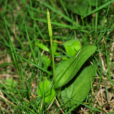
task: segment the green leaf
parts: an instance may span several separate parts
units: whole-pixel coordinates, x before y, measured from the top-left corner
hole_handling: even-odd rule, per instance
[[[91,4],[92,6],[96,6],[96,4],[102,5],[103,4],[109,1],[110,0],[100,0],[102,1],[96,0],[91,0]]]
[[[77,2],[73,0],[69,1],[71,2],[67,1],[66,4],[66,8],[67,6],[68,10],[72,11],[72,12],[77,14],[80,15],[84,15],[90,12],[91,10],[91,8],[89,4],[89,1],[85,0],[77,0]]]
[[[50,53],[50,49],[47,47],[44,44],[40,43],[40,41],[37,41],[35,42],[35,45],[37,45],[41,49],[47,52],[49,52]],[[55,42],[53,43],[53,48],[54,48],[54,55],[59,56],[60,54],[57,52],[56,51],[58,47],[58,44]],[[56,41],[56,40],[55,40]]]
[[[68,10],[72,11],[72,12],[82,16],[89,14],[92,10],[92,6],[96,6],[97,3],[99,6],[108,2],[110,1],[108,0],[75,0],[77,1],[73,0],[70,0],[70,3],[69,0],[67,0],[63,2],[65,3]]]
[[[16,87],[17,87],[17,82],[12,78],[8,78],[10,79],[7,79],[5,83],[6,87],[11,88],[9,89]]]
[[[90,90],[91,86],[91,85],[93,82],[96,75],[96,65],[91,65],[85,68],[84,69],[74,80],[70,85],[71,86],[66,87],[65,89],[61,91],[61,97],[64,103],[65,108],[69,108],[75,105],[76,104],[77,104],[76,107],[81,103],[82,103]]]
[[[66,52],[69,56],[72,56],[76,53],[81,49],[81,44],[79,40],[71,39],[73,40],[70,40],[66,42],[63,44],[65,48]]]
[[[49,52],[50,51],[49,48],[48,48],[43,44],[39,42],[41,41],[36,41],[35,44],[36,45],[43,50]]]
[[[7,91],[9,94],[12,93],[12,90],[14,94],[16,92],[15,89],[18,85],[16,81],[12,78],[10,78],[6,80],[5,83],[5,89],[7,89]]]
[[[44,65],[44,68],[47,69],[51,63],[51,62],[50,58],[45,55],[42,56],[42,61]]]
[[[63,62],[55,69],[55,76],[54,80],[55,84],[55,88],[57,88],[61,87],[66,84],[74,77],[81,67],[90,56],[95,52],[96,48],[95,46],[87,46],[83,48],[77,53],[69,59]]]
[[[37,89],[39,99],[41,96],[43,98],[44,95],[44,101],[45,103],[49,103],[53,102],[55,95],[56,94],[54,88],[52,88],[52,85],[50,81],[48,80],[46,80],[42,82],[38,85],[38,91]]]
[[[56,40],[54,40],[55,42],[53,44],[54,51],[54,55],[59,56],[60,56],[60,53],[57,52],[58,44],[57,42],[56,44]]]

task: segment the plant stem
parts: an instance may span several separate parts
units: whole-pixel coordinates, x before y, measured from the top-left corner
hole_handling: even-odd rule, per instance
[[[51,53],[52,63],[53,75],[53,79],[54,81],[55,73],[55,69],[54,56],[53,44],[52,39],[52,30],[51,23],[49,10],[47,8],[47,15],[48,29],[50,39]]]

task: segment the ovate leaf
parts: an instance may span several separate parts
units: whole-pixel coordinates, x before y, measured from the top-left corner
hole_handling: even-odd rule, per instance
[[[44,69],[47,69],[51,63],[51,59],[45,55],[42,56],[42,61],[44,65]]]
[[[87,67],[86,67],[72,82],[68,87],[64,88],[61,92],[61,96],[63,103],[64,101],[64,106],[65,108],[69,108],[75,105],[76,105],[76,107],[81,103],[82,103],[90,90],[91,86],[91,85],[93,82],[96,75],[96,65],[92,65]]]
[[[72,12],[77,14],[80,15],[84,15],[90,12],[91,10],[91,6],[90,8],[89,1],[87,0],[76,0],[78,1],[71,0],[70,2],[68,1],[66,2],[66,6],[68,10],[72,11]]]
[[[38,91],[37,89],[39,99],[41,96],[42,100],[44,96],[44,101],[45,103],[49,103],[53,102],[55,95],[55,91],[53,87],[52,89],[52,85],[50,81],[48,80],[46,80],[42,82],[38,85]]]
[[[12,78],[10,78],[5,81],[5,86],[9,94],[10,93],[13,91],[14,94],[16,91],[14,91],[15,89],[18,85],[18,83]],[[11,92],[11,90],[12,90],[12,91]]]
[[[76,53],[79,52],[77,51],[81,49],[81,44],[79,40],[71,39],[73,40],[70,40],[66,42],[63,44],[65,48],[67,55],[72,56]]]
[[[36,41],[35,44],[40,48],[45,51],[49,52],[50,51],[49,48],[48,48],[43,44],[38,41]]]
[[[10,78],[6,80],[5,83],[6,87],[11,88],[9,89],[16,87],[17,87],[17,82],[12,78]]]
[[[55,84],[55,88],[57,88],[61,87],[66,84],[74,77],[81,67],[90,56],[95,52],[96,48],[95,46],[87,46],[83,48],[77,53],[69,59],[63,62],[61,63],[63,64],[58,65],[58,66],[55,70],[55,76],[54,80]]]

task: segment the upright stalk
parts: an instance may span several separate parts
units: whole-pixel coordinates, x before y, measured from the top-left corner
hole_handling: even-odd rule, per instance
[[[51,53],[52,66],[53,72],[53,79],[54,81],[55,73],[55,69],[54,56],[54,52],[52,38],[52,30],[51,23],[49,10],[47,8],[47,15],[48,29],[50,39]]]

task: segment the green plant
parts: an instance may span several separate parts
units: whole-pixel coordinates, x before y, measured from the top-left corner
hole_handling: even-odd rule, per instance
[[[46,69],[47,71],[47,69],[51,64],[51,60],[45,55],[42,56],[42,61],[44,65],[44,69]],[[37,46],[42,50],[47,52],[50,53],[50,49],[39,41],[36,41],[35,44]],[[56,56],[60,55],[57,51],[58,46],[56,42],[55,41],[53,45],[54,49],[54,55]]]
[[[17,83],[13,78],[10,78],[6,80],[5,83],[5,89],[9,92],[7,93],[11,93],[11,89],[12,90],[16,88],[18,84]]]
[[[82,67],[88,58],[95,52],[96,48],[95,46],[86,46],[82,48],[79,42],[79,41],[74,42],[74,40],[72,40],[66,43],[67,44],[72,44],[73,42],[77,44],[78,42],[77,48],[75,48],[71,46],[71,48],[73,52],[74,53],[70,53],[70,52],[68,49],[67,45],[65,45],[66,51],[69,54],[71,54],[71,57],[65,61],[61,62],[55,69],[54,62],[54,54],[52,40],[52,31],[50,18],[49,11],[47,11],[47,15],[49,34],[50,38],[51,50],[52,59],[53,75],[53,80],[51,81],[47,80],[42,81],[38,86],[38,97],[42,99],[45,106],[45,103],[49,103],[53,102],[54,99],[57,95],[57,93],[60,93],[60,96],[64,107],[66,111],[67,110],[73,106],[75,108],[81,104],[84,100],[91,88],[91,84],[93,83],[96,73],[96,65],[91,65],[84,67]],[[75,50],[76,49],[78,50]]]
[[[39,86],[38,87],[38,92],[37,90],[39,97],[40,97],[44,96],[45,97],[44,102],[49,103],[53,101],[54,99],[53,95],[54,97],[55,95],[55,90],[50,86],[52,85],[50,81],[48,80],[44,80],[46,81],[41,82]],[[50,89],[51,88],[53,89]]]
[[[100,113],[114,113],[113,98],[109,95],[114,93],[113,88],[114,83],[113,80],[114,69],[113,48],[114,36],[113,32],[114,28],[113,19],[114,3],[113,5],[114,0],[106,0],[107,2],[99,0],[93,5],[92,4],[95,0],[80,0],[80,4],[75,7],[73,3],[78,3],[79,0],[43,0],[43,2],[40,0],[26,0],[16,1],[0,0],[1,7],[0,20],[1,24],[0,31],[0,106],[1,104],[0,111],[1,114],[15,113],[19,114],[24,113],[29,114],[59,114],[63,110],[65,114],[81,113],[93,114]],[[95,45],[97,48],[95,54],[85,62],[73,78],[65,84],[60,87],[55,87],[59,84],[56,84],[59,80],[56,81],[56,83],[54,81],[57,75],[56,69],[60,70],[68,65],[61,65],[71,58],[73,58],[73,54],[76,55],[80,50],[76,50],[74,45],[70,44],[71,39],[72,40],[81,42],[81,50],[87,46],[91,45]],[[53,77],[52,70],[52,60],[50,46],[49,41],[49,36],[47,30],[47,26],[46,11],[47,7],[50,11],[51,15],[51,21],[53,33],[52,41],[55,52],[54,51],[55,69],[55,77]],[[97,65],[97,73],[95,79],[90,76],[94,69]],[[6,83],[8,78],[12,78],[13,80],[10,85]],[[70,51],[67,51],[64,44],[67,42],[69,42],[67,47]],[[74,11],[79,8],[81,12],[80,15]],[[90,12],[85,11],[88,8],[92,8]],[[14,87],[14,82],[17,81],[17,86]],[[61,75],[60,79],[64,73],[58,71]],[[96,64],[94,65],[89,67],[90,63]],[[71,73],[75,71],[74,67],[71,72]],[[42,88],[38,92],[37,88]],[[85,1],[90,4],[87,6]],[[71,5],[70,10],[67,6]],[[57,48],[54,47],[54,44],[57,45]],[[69,70],[67,66],[66,75],[68,70]],[[104,98],[103,101],[98,99]],[[102,95],[98,94],[102,91]],[[105,2],[101,5],[100,2]],[[45,85],[43,89],[41,86]],[[54,90],[55,94],[51,91]],[[83,11],[86,14],[82,14]],[[71,51],[71,47],[74,49]],[[56,52],[59,54],[57,56]],[[93,80],[95,82],[92,84]],[[91,91],[88,93],[89,89]],[[85,95],[87,97],[84,99]],[[83,96],[82,98],[81,93]]]
[[[66,52],[68,56],[72,56],[76,53],[81,49],[81,45],[80,41],[76,39],[77,40],[73,39],[71,40],[70,40],[66,42],[63,44],[65,48]],[[64,57],[63,56],[63,60],[66,60],[68,58]]]
[[[10,79],[7,79],[5,83],[6,87],[11,88],[17,87],[17,82],[12,78],[8,78]]]
[[[76,0],[70,0],[70,3],[69,0],[66,0],[65,3],[68,10],[72,11],[72,12],[82,16],[89,14],[92,10],[92,6],[96,6],[96,4],[99,5],[101,5],[107,2],[109,0],[98,1],[100,0],[80,0],[74,1]]]

